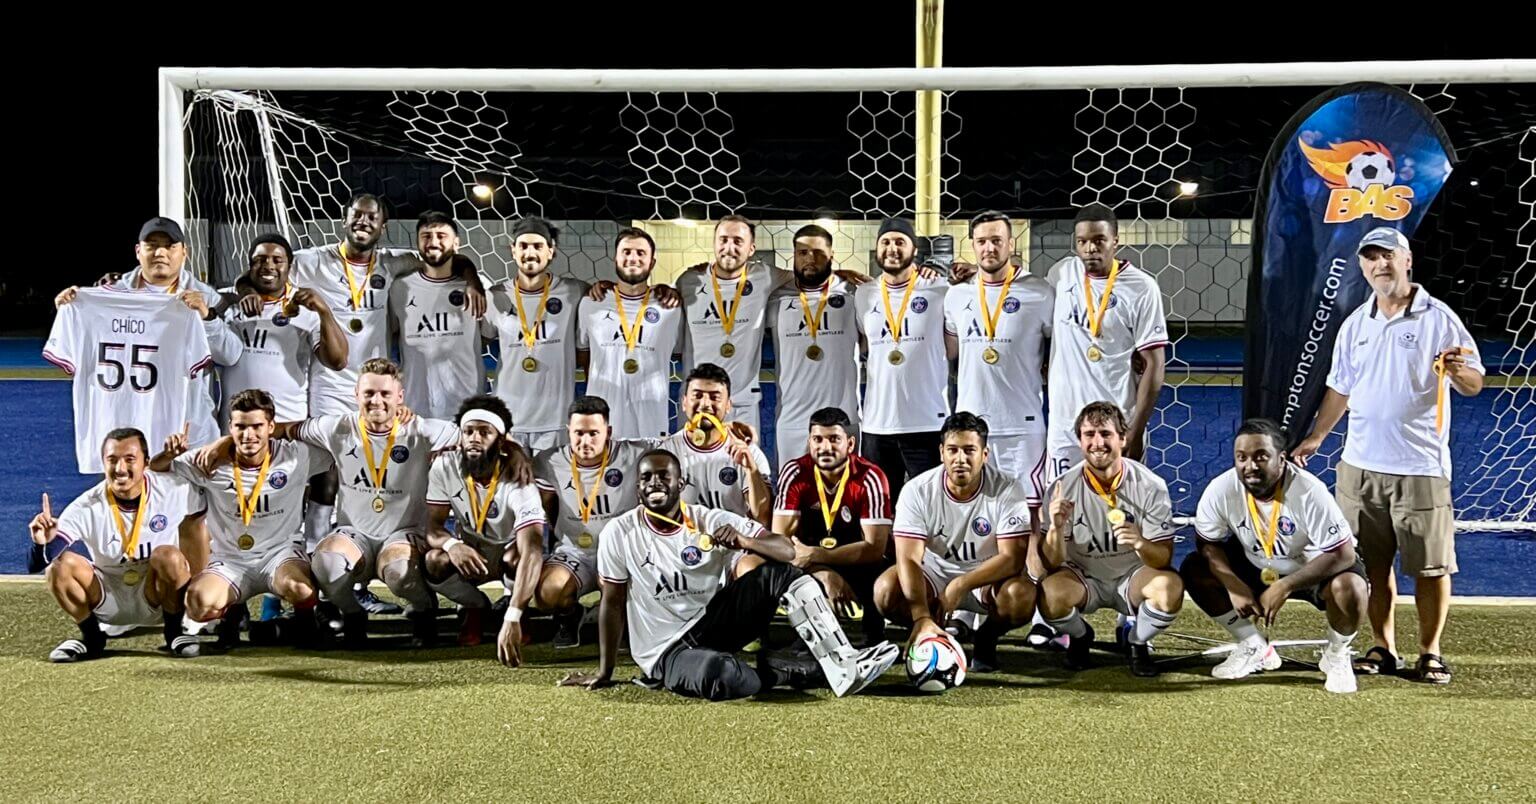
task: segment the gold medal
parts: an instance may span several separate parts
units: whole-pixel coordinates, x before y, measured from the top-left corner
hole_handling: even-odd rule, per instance
[[[141,574],[137,570],[129,569],[123,573],[122,579],[125,584],[129,586],[134,586],[138,584],[142,578]]]
[[[610,456],[610,450],[605,446],[597,469],[595,473],[591,490],[587,491],[581,478],[581,468],[573,454],[571,462],[571,485],[577,499],[579,516],[584,526],[588,523],[604,480]],[[590,546],[592,536],[587,532],[583,532],[578,540],[578,545],[585,548]]]
[[[1285,483],[1285,477],[1283,473],[1281,479],[1277,484],[1266,529],[1264,521],[1260,517],[1256,498],[1245,490],[1245,500],[1258,543],[1263,550],[1266,560],[1273,560],[1279,533],[1278,528],[1280,512],[1283,505],[1283,498]],[[1267,566],[1261,570],[1260,577],[1263,584],[1272,585],[1280,579],[1279,573],[1273,567]]]
[[[365,272],[360,281],[355,280],[352,269],[352,264],[347,254],[346,243],[341,243],[339,250],[352,304],[353,310],[360,310],[374,270],[377,253],[371,250]],[[360,331],[362,323],[358,322],[351,326],[354,332]]]
[[[249,528],[260,503],[260,496],[267,477],[271,454],[269,448],[264,453],[259,472],[248,496],[242,488],[241,468],[238,457],[231,464],[233,484],[239,513],[244,527]],[[249,532],[245,532],[237,540],[238,547],[242,550],[250,550],[256,542]]]
[[[904,361],[904,356],[900,349],[895,349],[888,354],[888,362],[893,365],[901,365]]]
[[[834,549],[837,545],[835,538],[828,536],[820,540],[820,546],[825,549]]]
[[[250,533],[245,533],[240,535],[237,541],[238,547],[242,550],[249,550],[253,548],[255,544],[255,539]]]
[[[698,545],[699,549],[703,551],[708,552],[712,550],[714,545],[712,538],[707,534],[702,532],[699,534]]]
[[[363,323],[360,319],[354,318],[349,320],[348,327],[353,333],[360,333],[364,327]]]
[[[593,544],[593,536],[587,532],[582,532],[578,537],[576,541],[579,548],[584,549],[590,549]]]
[[[1117,527],[1124,524],[1127,520],[1127,516],[1125,512],[1118,508],[1110,508],[1107,513],[1107,520],[1112,527]]]
[[[147,477],[141,482],[138,505],[131,527],[124,521],[115,495],[109,491],[105,495],[120,537],[122,548],[122,555],[125,559],[133,557],[136,552],[146,511],[149,506],[149,493]]]
[[[382,513],[385,509],[385,502],[382,497],[374,497],[372,501],[372,508],[375,513]]]
[[[1015,275],[1015,269],[1010,265],[1007,277],[1004,279],[996,308],[991,307],[987,299],[986,288],[987,283],[984,276],[978,276],[976,282],[978,302],[982,315],[983,330],[989,344],[982,354],[983,361],[989,365],[998,363],[1000,355],[997,349],[990,345],[996,335],[996,331],[1003,314],[1003,309]]]
[[[809,360],[818,361],[823,357],[823,350],[817,344],[811,344],[806,349],[806,356]]]
[[[513,289],[514,300],[518,314],[518,321],[526,350],[532,351],[536,343],[538,329],[545,316],[547,302],[549,297],[552,279],[546,275],[537,310],[533,321],[530,325],[522,300],[522,290],[514,284]],[[533,373],[537,368],[537,361],[530,356],[523,359],[523,368],[525,372]]]
[[[721,344],[719,351],[721,356],[727,358],[733,357],[736,351],[734,346],[731,342],[726,342]]]
[[[632,325],[627,318],[625,313],[622,293],[615,293],[615,304],[626,345],[626,354],[633,354],[636,345],[639,341],[643,327],[644,315],[648,305],[651,290],[648,285],[641,301],[640,307]],[[627,357],[623,364],[623,369],[626,374],[634,374],[639,371],[639,361],[632,357]]]
[[[1280,580],[1280,575],[1277,570],[1271,567],[1266,567],[1261,570],[1260,577],[1261,581],[1266,585],[1272,585]]]
[[[499,458],[493,465],[490,481],[482,505],[477,492],[478,485],[470,475],[464,475],[463,480],[465,485],[467,499],[470,508],[471,520],[465,525],[472,525],[475,533],[485,538],[485,523],[494,502],[494,496],[498,487],[502,469]]]
[[[1091,362],[1098,362],[1102,360],[1103,356],[1102,350],[1096,345],[1090,345],[1086,351],[1087,359]]]
[[[707,434],[703,431],[699,429],[690,429],[687,434],[687,438],[694,446],[703,447],[708,438]]]
[[[886,275],[881,276],[879,283],[886,322],[895,348],[888,358],[891,365],[899,365],[904,359],[899,347],[901,340],[904,322],[912,295],[918,282],[918,278],[914,270],[909,276],[898,310],[892,311],[889,289]]]
[[[623,364],[623,371],[627,374],[634,374],[638,372],[639,368],[639,364],[637,360],[633,358],[627,358]]]
[[[835,540],[831,535],[836,519],[836,512],[841,509],[844,495],[851,473],[851,459],[846,461],[832,499],[829,504],[826,485],[822,478],[820,468],[812,469],[827,537],[823,541],[823,547],[835,546]],[[825,544],[830,541],[832,545]]]
[[[534,357],[530,356],[525,358],[521,361],[521,365],[524,372],[531,373],[536,372],[538,368],[538,362]]]
[[[988,364],[995,364],[999,361],[1000,354],[997,349],[991,347],[987,347],[982,354],[983,361]]]
[[[1090,336],[1096,341],[1100,336],[1103,318],[1108,308],[1119,270],[1120,265],[1118,260],[1113,260],[1108,276],[1103,296],[1095,303],[1092,286],[1092,278],[1085,272],[1083,279],[1083,285],[1086,303],[1085,317]],[[1103,354],[1096,345],[1089,348],[1088,357],[1090,361],[1097,362],[1102,358]]]
[[[1092,490],[1105,504],[1107,508],[1106,519],[1112,527],[1117,527],[1125,523],[1128,518],[1127,513],[1118,507],[1118,490],[1124,479],[1125,473],[1122,465],[1107,489],[1099,480],[1095,474],[1085,465],[1082,471],[1083,476]]]
[[[738,277],[734,297],[730,306],[726,305],[721,293],[716,266],[711,265],[709,271],[712,289],[724,337],[730,339],[736,322],[736,316],[748,281],[745,267]],[[730,359],[735,353],[735,346],[727,341],[720,346],[720,355]]]
[[[362,444],[367,471],[373,482],[375,493],[372,503],[373,512],[382,513],[385,509],[385,503],[382,496],[382,490],[385,485],[387,466],[396,439],[398,428],[398,420],[392,420],[386,444],[380,460],[375,464],[371,437],[366,428],[363,417],[360,413],[357,420],[359,438]]]

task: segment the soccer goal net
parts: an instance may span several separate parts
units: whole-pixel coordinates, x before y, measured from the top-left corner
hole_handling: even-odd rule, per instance
[[[612,236],[621,226],[640,225],[655,236],[659,251],[656,281],[668,282],[688,266],[711,260],[712,219],[739,212],[757,221],[757,259],[787,269],[791,262],[792,232],[817,222],[834,234],[835,262],[867,272],[882,216],[919,217],[919,234],[948,237],[958,259],[971,259],[966,222],[975,213],[994,208],[1014,217],[1016,264],[1039,277],[1072,252],[1072,217],[1080,205],[1101,201],[1120,215],[1121,256],[1152,273],[1160,284],[1171,330],[1166,385],[1151,423],[1148,460],[1173,491],[1175,511],[1191,515],[1204,484],[1231,464],[1231,437],[1241,417],[1248,282],[1254,254],[1254,215],[1265,155],[1287,121],[1327,86],[1379,79],[1408,90],[1430,108],[1457,150],[1457,166],[1414,235],[1415,278],[1461,315],[1481,344],[1490,387],[1474,399],[1455,398],[1452,446],[1457,517],[1464,528],[1536,528],[1536,93],[1529,63],[1400,63],[1399,65],[1210,65],[1204,67],[818,71],[605,71],[197,70],[163,71],[162,211],[186,219],[196,267],[218,285],[245,270],[246,244],[269,231],[287,234],[297,248],[337,241],[340,214],[352,192],[368,191],[385,199],[392,216],[385,245],[414,246],[414,218],[428,209],[451,212],[465,229],[464,248],[493,280],[509,276],[510,223],[524,215],[546,216],[562,228],[554,272],[590,281],[613,277]],[[1343,424],[1323,449],[1327,481],[1342,445]],[[771,372],[764,374],[765,425],[775,406]],[[923,250],[944,260],[945,240],[924,241]]]

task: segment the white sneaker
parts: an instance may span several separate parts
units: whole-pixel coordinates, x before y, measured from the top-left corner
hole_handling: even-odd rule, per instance
[[[1243,678],[1261,670],[1279,668],[1280,659],[1272,646],[1267,641],[1261,642],[1244,641],[1236,644],[1226,660],[1214,667],[1211,674],[1216,678],[1230,680]]]
[[[1325,673],[1325,689],[1331,693],[1354,693],[1358,689],[1348,647],[1339,649],[1325,648],[1320,652],[1319,668]]]
[[[838,666],[831,672],[826,672],[828,683],[838,698],[857,693],[878,678],[898,660],[901,654],[899,647],[887,641],[861,651]]]

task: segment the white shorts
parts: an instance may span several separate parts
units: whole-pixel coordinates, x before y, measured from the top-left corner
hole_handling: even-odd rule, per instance
[[[776,446],[776,468],[780,470],[789,463],[807,454],[809,445],[808,441],[809,431],[808,419],[797,424],[788,423],[781,418],[776,424],[775,440]],[[848,434],[856,439],[859,433],[858,425],[848,428]]]
[[[585,551],[562,544],[545,557],[545,565],[558,565],[570,571],[577,580],[579,586],[576,594],[578,598],[599,590],[596,555],[596,550]]]
[[[523,445],[529,453],[530,457],[544,450],[562,445],[565,431],[558,430],[536,432],[522,431],[513,431],[510,435],[514,440]]]
[[[386,547],[403,542],[424,542],[417,534],[409,530],[399,530],[381,538],[365,534],[350,526],[338,526],[332,529],[332,533],[347,536],[363,555],[361,560],[352,572],[354,580],[368,579],[377,576],[377,555]]]
[[[101,568],[93,566],[94,573],[102,587],[102,600],[92,611],[102,624],[117,626],[158,625],[162,619],[161,609],[149,603],[144,595],[149,568],[147,560],[130,565],[125,571],[104,572]],[[131,585],[124,580],[129,572],[138,574],[135,583]]]
[[[1048,440],[1045,463],[1044,481],[1047,486],[1067,472],[1070,468],[1083,460],[1083,455],[1076,441],[1063,441],[1060,437],[1053,435]]]
[[[1026,493],[1028,503],[1033,506],[1041,504],[1046,483],[1045,471],[1046,455],[1046,433],[1039,432],[1019,435],[993,435],[988,438],[989,463],[1022,486]]]
[[[932,553],[925,553],[922,561],[921,568],[932,596],[936,598],[940,597],[950,582],[969,570],[958,570],[941,566]],[[962,603],[963,610],[981,614],[989,614],[989,608],[983,597],[984,593],[990,595],[990,586],[972,590]]]
[[[1075,574],[1086,590],[1085,600],[1079,611],[1084,615],[1103,608],[1110,608],[1127,616],[1134,616],[1135,608],[1131,603],[1130,588],[1131,580],[1135,574],[1135,570],[1116,579],[1101,580],[1089,576],[1077,565],[1069,563],[1064,567]]]
[[[242,602],[263,594],[272,593],[279,568],[285,563],[296,562],[308,567],[308,557],[300,545],[294,544],[272,551],[266,556],[219,558],[210,561],[205,572],[215,574],[225,580],[236,592],[235,602]]]

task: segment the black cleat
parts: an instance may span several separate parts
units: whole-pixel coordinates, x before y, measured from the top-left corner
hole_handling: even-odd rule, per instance
[[[1092,667],[1091,651],[1094,643],[1095,633],[1091,626],[1085,624],[1085,633],[1080,637],[1072,636],[1066,651],[1066,659],[1065,663],[1067,668],[1076,671],[1086,670]]]
[[[970,672],[981,673],[989,673],[998,671],[999,662],[997,654],[997,643],[1005,629],[995,625],[997,618],[990,618],[976,632],[968,668]]]
[[[218,650],[225,651],[232,650],[240,645],[240,634],[243,622],[247,618],[248,613],[244,605],[237,603],[230,608],[219,621],[216,629],[217,637],[215,646]]]
[[[1132,674],[1137,677],[1149,678],[1160,675],[1160,669],[1152,658],[1151,648],[1149,644],[1128,643],[1130,651],[1130,666]]]
[[[557,629],[552,641],[553,649],[562,650],[572,649],[580,646],[580,629],[584,614],[584,610],[578,608],[570,613],[558,614],[554,617]]]
[[[759,653],[757,668],[765,689],[782,686],[798,690],[825,688],[828,684],[820,665],[811,657],[790,651],[774,651],[764,650]]]
[[[409,644],[412,649],[425,649],[433,647],[436,643],[438,627],[435,608],[423,611],[411,612],[406,615],[412,626],[412,636]]]
[[[367,648],[368,616],[367,611],[343,614],[342,644],[344,648],[353,650]]]

